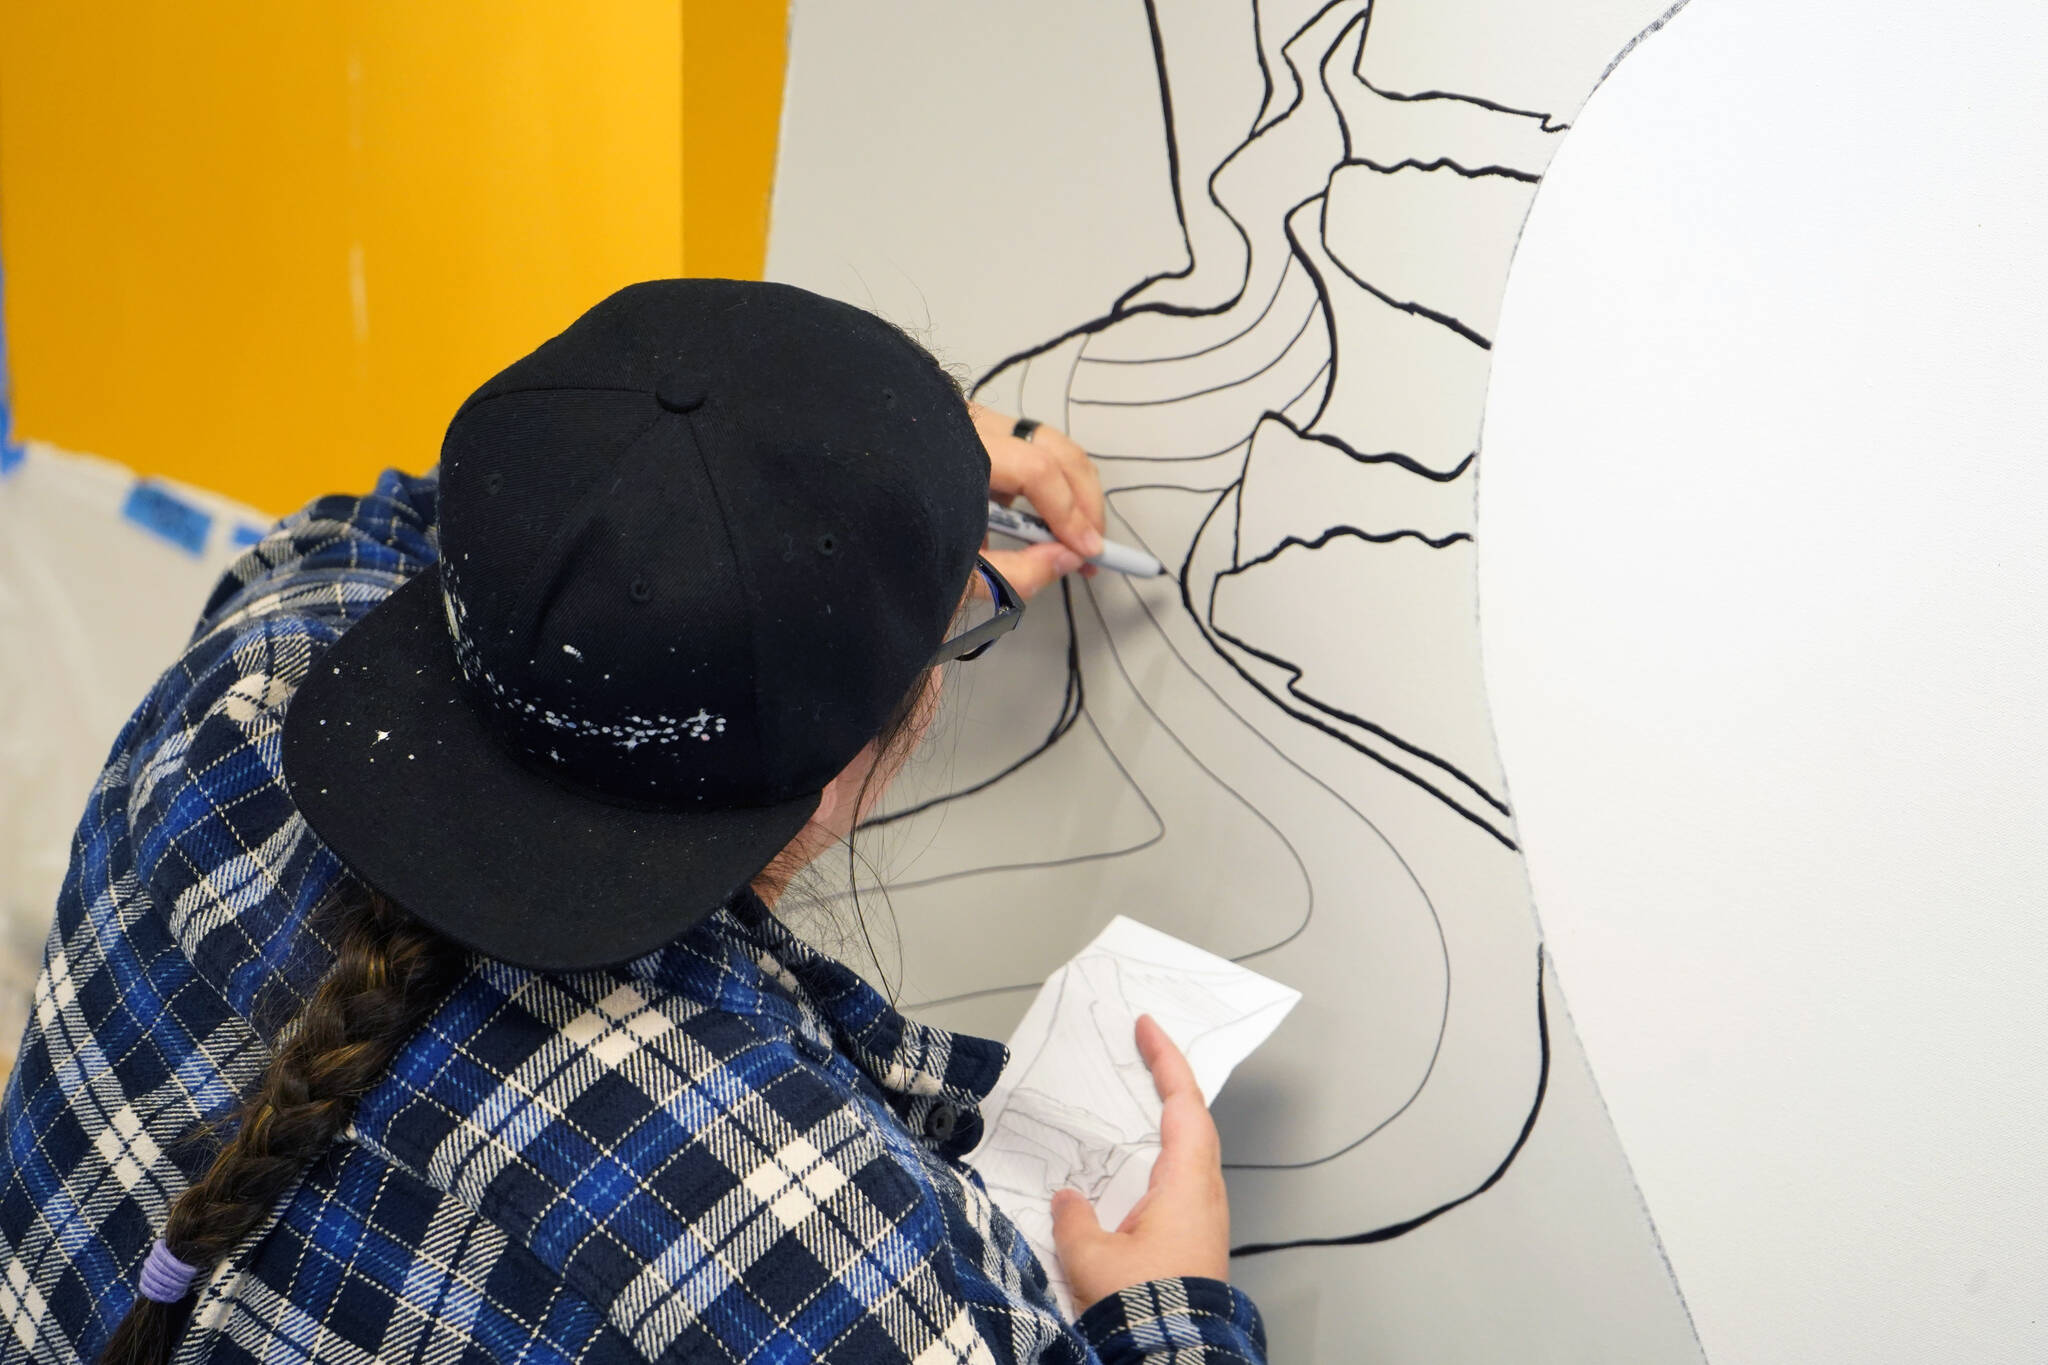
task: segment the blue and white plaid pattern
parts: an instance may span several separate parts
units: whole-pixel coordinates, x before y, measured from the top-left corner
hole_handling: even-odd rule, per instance
[[[1099,1303],[1073,1327],[1060,1321],[1032,1252],[958,1159],[980,1136],[977,1108],[1004,1062],[1001,1046],[908,1022],[851,972],[801,944],[748,895],[669,947],[617,970],[548,976],[481,959],[360,1106],[351,1132],[316,1161],[259,1232],[201,1283],[179,1361],[441,1361],[1250,1362],[1263,1360],[1263,1331],[1249,1299],[1215,1280],[1160,1280]],[[333,956],[312,919],[342,874],[288,800],[278,765],[282,710],[323,649],[400,583],[434,561],[435,481],[387,473],[366,498],[325,498],[282,524],[233,565],[188,646],[119,736],[81,822],[27,1032],[0,1114],[0,1361],[89,1359],[132,1301],[134,1279],[170,1203],[208,1157],[193,1132],[228,1112]]]

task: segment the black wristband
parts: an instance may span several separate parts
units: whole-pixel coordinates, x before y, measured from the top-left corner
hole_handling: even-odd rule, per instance
[[[1041,423],[1037,420],[1026,417],[1018,419],[1013,427],[1012,436],[1027,441],[1031,441],[1036,430],[1040,427]]]

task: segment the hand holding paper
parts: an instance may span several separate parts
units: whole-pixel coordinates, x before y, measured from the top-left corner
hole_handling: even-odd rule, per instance
[[[1055,1248],[1051,1197],[1058,1189],[1075,1188],[1090,1201],[1102,1227],[1117,1228],[1145,1194],[1161,1150],[1162,1094],[1182,1089],[1181,1076],[1155,1078],[1136,1042],[1136,1018],[1149,1013],[1185,1055],[1186,1100],[1212,1100],[1234,1067],[1269,1036],[1301,996],[1296,991],[1120,915],[1083,951],[1048,979],[1011,1038],[1011,1062],[983,1107],[987,1137],[969,1158],[994,1198],[1031,1243],[1052,1277],[1054,1293],[1070,1315],[1075,1306]]]
[[[1140,1017],[1135,1030],[1136,1043],[1152,1072],[1161,1102],[1160,1149],[1145,1193],[1113,1229],[1104,1230],[1086,1197],[1070,1188],[1054,1192],[1051,1208],[1058,1262],[1078,1312],[1122,1289],[1156,1279],[1189,1276],[1228,1279],[1229,1211],[1220,1158],[1220,1138],[1184,1056],[1157,1022],[1148,1015]]]

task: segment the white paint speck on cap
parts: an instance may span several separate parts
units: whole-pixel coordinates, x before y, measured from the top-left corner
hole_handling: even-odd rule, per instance
[[[562,646],[563,652],[579,660],[583,658],[581,651],[571,644],[565,644]]]

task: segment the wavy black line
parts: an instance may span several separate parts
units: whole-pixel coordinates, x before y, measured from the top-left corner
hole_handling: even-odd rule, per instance
[[[1180,586],[1182,602],[1215,653],[1251,686],[1288,715],[1315,728],[1412,782],[1511,850],[1520,848],[1515,840],[1429,780],[1321,718],[1289,704],[1269,688],[1218,643],[1219,637],[1249,654],[1293,673],[1297,681],[1302,671],[1299,666],[1247,644],[1216,625],[1213,618],[1215,586],[1225,574],[1212,581],[1207,612],[1199,611],[1194,605],[1184,566]],[[1300,701],[1364,729],[1452,774],[1503,815],[1512,815],[1499,802],[1452,765],[1364,720],[1355,718],[1289,690]],[[1202,524],[1204,529],[1222,501],[1220,497]]]
[[[1388,175],[1411,169],[1427,172],[1450,170],[1462,178],[1475,179],[1492,177],[1509,179],[1530,184],[1540,183],[1540,175],[1497,165],[1469,169],[1447,156],[1426,163],[1410,157],[1391,164],[1383,164],[1364,157],[1350,157],[1339,163],[1339,167],[1357,166]]]
[[[1466,532],[1456,532],[1440,537],[1432,537],[1417,529],[1400,529],[1390,532],[1370,532],[1349,525],[1341,524],[1324,530],[1311,540],[1291,535],[1284,538],[1269,550],[1250,560],[1235,559],[1232,568],[1219,573],[1218,577],[1226,577],[1271,561],[1289,548],[1320,549],[1336,538],[1347,537],[1375,543],[1390,543],[1411,537],[1434,549],[1441,549],[1456,543],[1473,541],[1473,536]]]
[[[1267,413],[1261,419],[1277,421],[1299,439],[1313,441],[1335,448],[1354,460],[1363,463],[1392,463],[1412,473],[1438,483],[1453,482],[1470,469],[1477,457],[1478,451],[1469,452],[1458,464],[1448,471],[1439,471],[1428,468],[1411,457],[1399,452],[1361,452],[1333,434],[1310,431],[1294,423],[1283,414]]]

